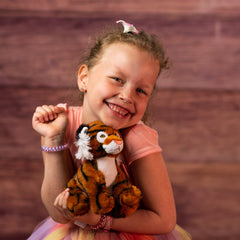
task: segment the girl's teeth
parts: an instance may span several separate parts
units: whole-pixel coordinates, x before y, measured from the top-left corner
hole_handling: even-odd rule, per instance
[[[118,107],[118,106],[111,104],[109,104],[109,107],[114,111],[124,116],[126,116],[128,113],[129,112],[125,110]]]

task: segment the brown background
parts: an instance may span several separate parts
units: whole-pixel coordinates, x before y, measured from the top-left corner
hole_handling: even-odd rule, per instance
[[[239,178],[240,174],[240,129],[239,125],[240,113],[240,83],[239,79],[240,45],[240,2],[235,0],[205,0],[165,1],[161,0],[137,1],[88,1],[82,0],[34,1],[0,0],[0,104],[1,110],[0,127],[0,177],[1,183],[0,204],[0,239],[8,240],[17,239],[26,239],[36,224],[47,215],[40,198],[40,189],[43,171],[39,140],[39,136],[31,129],[31,116],[37,105],[65,102],[69,104],[77,104],[76,73],[83,49],[88,46],[90,36],[94,36],[105,25],[112,24],[120,18],[134,24],[137,28],[147,30],[158,35],[162,40],[172,63],[172,68],[159,79],[158,91],[151,103],[150,119],[152,126],[158,130],[162,148],[173,186],[178,214],[178,223],[189,231],[195,240],[216,239],[240,240],[239,220],[240,212],[239,202],[240,198]]]

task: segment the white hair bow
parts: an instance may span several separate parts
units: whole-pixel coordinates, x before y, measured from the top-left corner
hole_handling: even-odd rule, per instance
[[[134,25],[128,23],[122,20],[118,20],[118,21],[115,22],[117,23],[121,23],[122,24],[124,28],[123,32],[125,33],[132,32],[138,34],[139,32],[134,26]]]

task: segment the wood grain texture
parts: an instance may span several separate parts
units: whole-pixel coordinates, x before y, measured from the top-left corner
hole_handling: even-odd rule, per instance
[[[112,12],[117,13],[128,12],[136,14],[137,13],[178,13],[176,14],[185,13],[183,14],[192,13],[206,13],[211,12],[232,13],[236,12],[237,14],[240,10],[240,5],[239,1],[235,0],[228,0],[227,2],[222,0],[201,0],[197,1],[191,0],[187,0],[180,2],[177,0],[170,0],[166,1],[162,0],[158,0],[144,1],[145,0],[131,1],[126,0],[118,1],[114,1],[104,0],[100,1],[72,0],[63,0],[53,1],[41,0],[37,1],[21,0],[23,1],[13,0],[10,1],[6,0],[2,0],[0,3],[0,8],[8,10],[13,10],[48,11],[62,11],[83,12],[87,12],[89,13],[94,11],[105,12]]]
[[[191,232],[194,240],[217,239],[238,240],[240,236],[238,225],[240,193],[239,187],[240,153],[239,143],[240,135],[239,121],[240,117],[240,67],[240,47],[239,43],[240,33],[240,6],[239,1],[203,0],[197,1],[189,0],[180,2],[176,0],[164,1],[124,1],[119,2],[109,1],[79,1],[69,0],[55,1],[1,0],[0,5],[0,105],[1,112],[0,123],[0,179],[1,185],[0,204],[0,240],[26,239],[33,229],[48,214],[41,203],[40,192],[43,170],[40,148],[40,139],[31,126],[31,117],[36,106],[44,104],[55,104],[66,101],[69,105],[78,105],[78,93],[76,89],[76,72],[85,48],[92,44],[89,37],[99,33],[103,25],[113,24],[119,17],[135,24],[137,28],[147,30],[158,35],[162,40],[172,65],[171,69],[163,74],[157,85],[157,91],[149,107],[150,124],[159,131],[159,142],[162,147],[175,195],[179,224]]]
[[[93,36],[100,34],[107,25],[115,25],[116,15],[110,13],[103,16],[98,13],[93,12],[90,16],[85,13],[78,16],[64,16],[60,17],[48,16],[10,16],[0,15],[0,44],[1,48],[0,61],[0,85],[46,86],[72,86],[75,81],[77,70],[86,49],[92,44]],[[162,75],[158,85],[163,88],[208,89],[219,89],[240,90],[239,74],[240,48],[239,44],[240,36],[240,17],[236,15],[222,15],[213,13],[205,15],[180,15],[174,14],[166,15],[160,14],[146,15],[137,15],[125,14],[121,17],[135,24],[138,29],[145,29],[156,34],[161,38],[172,66],[170,70]]]

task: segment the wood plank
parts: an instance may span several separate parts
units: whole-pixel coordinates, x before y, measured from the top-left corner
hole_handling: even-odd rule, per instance
[[[150,111],[150,117],[152,124],[159,132],[159,141],[165,152],[163,152],[167,159],[175,161],[192,161],[201,162],[205,161],[216,162],[240,162],[240,148],[238,148],[240,136],[239,122],[240,114],[240,96],[238,91],[206,91],[200,90],[196,91],[176,90],[167,91],[161,90],[153,98]]]
[[[218,239],[222,240],[226,239],[235,240],[239,239],[240,235],[239,226],[239,222],[240,208],[238,207],[240,199],[240,191],[239,178],[240,164],[218,163],[182,163],[178,162],[172,163],[167,163],[167,165],[170,177],[172,181],[175,196],[178,218],[178,223],[185,227],[191,234],[194,240]]]
[[[12,159],[12,162],[1,157],[0,160],[0,168],[1,194],[0,198],[1,202],[0,211],[1,215],[0,224],[1,234],[0,239],[12,240],[15,239],[24,240],[39,222],[43,220],[48,215],[41,201],[40,191],[43,174],[43,165],[41,159],[31,158],[20,158]]]
[[[209,1],[201,0],[197,1],[191,0],[187,0],[180,2],[176,0],[171,0],[167,1],[161,0],[151,0],[147,2],[143,0],[133,1],[122,0],[121,2],[103,0],[99,2],[97,1],[88,1],[58,0],[57,3],[54,1],[47,1],[43,0],[31,2],[28,0],[16,1],[18,0],[11,0],[10,2],[7,0],[2,0],[0,3],[0,8],[5,9],[23,10],[27,10],[56,11],[81,11],[87,12],[98,11],[102,13],[104,11],[112,12],[116,13],[123,12],[146,13],[177,13],[195,13],[218,12],[225,12],[229,11],[233,12],[240,11],[240,5],[239,1],[233,0],[224,1],[208,0]]]
[[[21,85],[36,87],[37,86],[66,86],[71,87],[75,85],[76,74],[84,52],[90,43],[89,39],[102,31],[102,27],[111,24],[115,25],[116,18],[115,15],[110,13],[103,16],[98,13],[90,16],[86,14],[76,17],[59,17],[49,16],[45,17],[23,16],[0,16],[0,44],[1,48],[0,61],[0,84],[16,86]],[[168,88],[201,89],[228,89],[233,90],[240,89],[240,83],[239,79],[240,71],[238,64],[240,61],[240,47],[239,43],[240,35],[240,15],[221,15],[215,14],[201,15],[160,15],[156,14],[150,15],[136,15],[126,14],[121,17],[132,22],[140,29],[145,29],[152,33],[156,34],[161,38],[172,65],[170,71],[164,74],[159,83],[160,87]]]

